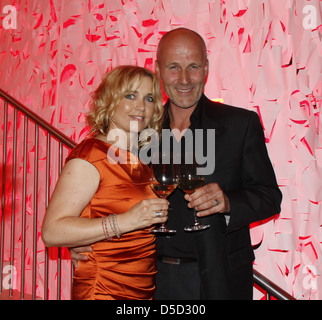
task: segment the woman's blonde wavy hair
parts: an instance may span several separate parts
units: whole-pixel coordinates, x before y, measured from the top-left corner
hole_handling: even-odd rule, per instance
[[[138,79],[140,84],[144,77],[150,77],[152,80],[152,94],[155,104],[155,110],[148,128],[155,129],[158,133],[161,131],[163,118],[163,106],[160,85],[160,81],[156,74],[145,68],[137,66],[127,65],[115,67],[115,68],[108,72],[96,90],[92,94],[91,110],[87,115],[87,121],[91,129],[90,134],[101,133],[107,135],[109,127],[109,120],[113,116],[115,109],[121,100],[123,98],[137,89],[133,87]]]

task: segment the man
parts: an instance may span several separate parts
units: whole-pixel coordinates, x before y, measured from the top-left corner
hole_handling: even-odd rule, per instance
[[[166,105],[167,111],[164,128],[178,129],[182,131],[186,129],[216,129],[216,138],[214,142],[215,154],[215,172],[205,177],[206,184],[190,196],[183,194],[178,188],[169,199],[172,210],[169,214],[167,226],[177,230],[176,236],[157,237],[158,268],[155,299],[252,299],[253,284],[252,280],[253,272],[252,265],[254,257],[250,239],[249,223],[271,217],[280,211],[281,194],[278,188],[273,170],[267,154],[262,128],[257,114],[243,109],[212,102],[205,97],[203,92],[208,72],[208,63],[205,42],[196,32],[186,29],[180,28],[171,31],[164,35],[159,44],[157,53],[156,70],[162,81],[163,88],[169,99]],[[184,226],[191,224],[192,215],[188,208],[196,208],[203,223],[211,225],[208,230],[191,233],[183,231]]]
[[[159,44],[157,53],[156,70],[162,81],[163,88],[169,99],[166,105],[165,129],[179,129],[182,133],[187,129],[201,129],[205,132],[209,129],[216,129],[216,138],[212,145],[215,150],[215,171],[205,177],[206,184],[191,195],[186,195],[178,188],[169,198],[172,210],[168,217],[168,226],[177,230],[175,235],[157,237],[158,270],[155,299],[252,299],[253,285],[252,279],[254,254],[251,244],[249,228],[250,223],[268,218],[280,212],[281,194],[278,188],[273,170],[267,154],[262,127],[256,113],[222,104],[211,102],[203,93],[209,67],[205,44],[200,35],[189,29],[181,28],[170,31],[164,35]],[[206,230],[193,232],[184,232],[184,227],[192,222],[191,208],[196,208],[202,223],[209,224],[210,228]]]

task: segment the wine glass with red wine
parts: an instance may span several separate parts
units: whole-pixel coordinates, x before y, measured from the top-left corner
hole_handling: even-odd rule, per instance
[[[178,187],[184,192],[188,194],[194,193],[195,191],[203,186],[205,181],[203,176],[197,174],[197,167],[196,163],[189,164],[187,163],[182,163],[180,167],[180,172],[178,182]],[[207,229],[211,226],[207,224],[201,224],[197,217],[197,212],[195,208],[193,208],[194,217],[194,221],[193,225],[184,228],[185,231],[198,231]]]

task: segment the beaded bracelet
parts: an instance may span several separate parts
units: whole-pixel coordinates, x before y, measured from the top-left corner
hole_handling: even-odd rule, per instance
[[[113,238],[113,236],[110,236],[108,230],[107,221],[108,219],[110,227],[115,236],[119,239],[121,234],[120,233],[118,225],[117,220],[116,214],[111,214],[106,217],[105,215],[102,219],[102,226],[103,230],[106,240],[111,241]]]
[[[108,216],[109,223],[111,227],[112,230],[119,240],[120,236],[120,233],[118,225],[117,220],[116,214],[112,214]]]
[[[103,230],[106,240],[110,241],[111,239],[112,241],[112,237],[109,236],[109,235],[106,219],[108,218],[104,216],[102,219],[102,226]]]
[[[119,229],[117,216],[118,215],[114,214],[114,220],[116,227],[117,233],[116,234],[118,238],[119,239],[121,235],[120,229]]]

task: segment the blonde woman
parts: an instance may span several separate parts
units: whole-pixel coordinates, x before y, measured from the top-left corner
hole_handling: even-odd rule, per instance
[[[86,261],[79,261],[73,281],[73,299],[153,299],[156,269],[155,237],[148,231],[152,226],[167,221],[168,200],[158,199],[151,190],[149,182],[149,167],[138,161],[113,162],[108,160],[108,154],[112,147],[113,154],[122,155],[129,160],[137,157],[131,153],[131,139],[147,127],[158,131],[161,129],[163,110],[161,101],[160,84],[154,73],[144,68],[133,66],[121,66],[115,68],[107,74],[93,95],[93,107],[87,118],[93,134],[76,146],[67,159],[48,207],[42,229],[42,239],[47,246],[77,247],[91,245],[92,249]],[[121,132],[124,139],[119,139],[111,132]]]

